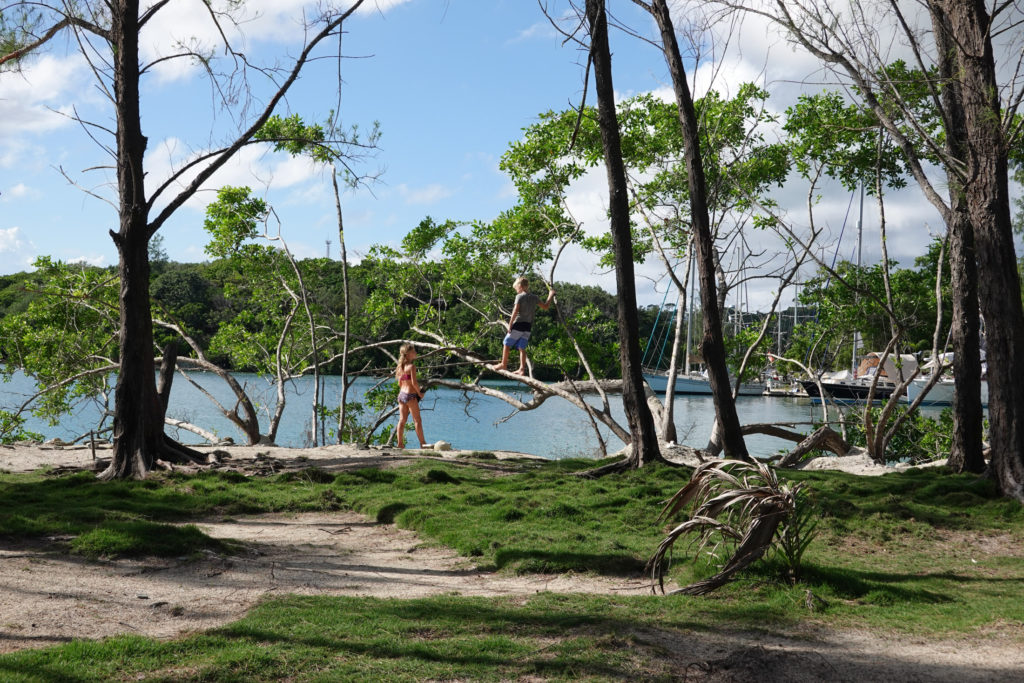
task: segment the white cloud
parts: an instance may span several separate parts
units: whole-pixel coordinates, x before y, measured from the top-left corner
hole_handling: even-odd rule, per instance
[[[103,255],[94,254],[82,255],[66,259],[67,263],[87,264],[88,265],[99,267],[107,265],[107,257]]]
[[[255,48],[253,43],[260,40],[285,40],[302,37],[302,6],[306,4],[300,0],[282,0],[278,2],[259,1],[245,4],[240,10],[234,12],[234,22],[222,14],[215,23],[210,11],[202,0],[182,0],[166,5],[157,12],[144,29],[140,41],[140,52],[144,63],[180,54],[188,50],[225,59],[224,40],[225,36],[236,51],[244,54]],[[188,57],[169,59],[158,63],[153,69],[161,82],[166,83],[185,79],[201,72],[203,66],[196,60]]]
[[[215,190],[224,186],[248,186],[258,195],[270,195],[276,190],[298,187],[310,181],[324,181],[324,167],[304,157],[295,157],[282,153],[269,153],[259,146],[249,146],[243,148],[221,168],[186,202],[186,206],[201,211],[215,198]],[[182,168],[184,164],[204,154],[206,150],[193,150],[176,138],[169,138],[153,146],[145,161],[150,192],[168,180],[176,170]],[[184,188],[195,176],[200,166],[185,173],[162,195],[157,210]],[[311,189],[305,189],[313,197],[316,193]]]
[[[269,166],[273,179],[272,183],[274,187],[292,187],[324,175],[324,165],[317,163],[306,157],[298,157],[275,155],[270,155],[270,162]]]
[[[78,54],[65,58],[45,55],[24,65],[22,71],[0,73],[0,121],[4,122],[0,130],[0,158],[4,159],[4,165],[10,165],[10,159],[5,157],[13,153],[20,157],[27,148],[24,142],[25,135],[46,133],[73,123],[66,115],[72,113],[69,102],[84,98],[80,91],[85,80],[85,64]]]
[[[31,269],[32,264],[35,260],[38,253],[34,244],[24,235],[24,231],[18,225],[10,228],[0,229],[0,273],[12,273]]]
[[[324,6],[304,0],[252,0],[243,4],[234,14],[234,21],[220,15],[215,23],[203,0],[179,0],[162,8],[145,28],[140,44],[144,62],[154,62],[161,58],[182,53],[186,48],[211,55],[216,59],[230,60],[225,54],[224,39],[228,40],[235,51],[252,57],[262,43],[299,43],[311,33],[308,29],[322,14]],[[153,69],[162,83],[184,80],[202,72],[202,67],[197,59],[177,58],[158,63]],[[356,12],[360,15],[387,12],[412,0],[366,0]],[[336,11],[345,11],[351,4],[335,3]]]
[[[16,226],[6,229],[0,229],[0,253],[16,253],[22,251],[31,246],[31,243],[24,239],[21,228]]]
[[[25,198],[34,199],[41,197],[42,193],[37,190],[22,183],[18,183],[12,187],[1,190],[0,201],[8,201]]]
[[[397,189],[407,204],[414,205],[426,205],[433,204],[441,200],[452,196],[453,192],[451,189],[443,185],[435,183],[425,186],[416,188],[412,188],[405,184],[398,185]]]
[[[394,8],[411,2],[413,0],[366,0],[357,11],[357,13],[364,14],[377,12],[384,13]]]
[[[591,170],[573,183],[566,195],[566,202],[575,221],[582,225],[586,234],[592,236],[604,234],[609,230],[608,217],[608,194],[607,177],[603,165]]]
[[[544,21],[539,21],[529,26],[518,33],[514,38],[508,42],[515,43],[527,41],[539,38],[545,39],[555,37],[559,35],[550,22],[545,19]]]

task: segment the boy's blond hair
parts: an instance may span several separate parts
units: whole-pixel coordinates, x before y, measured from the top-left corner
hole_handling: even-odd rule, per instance
[[[529,289],[529,283],[528,279],[524,276],[519,276],[514,282],[514,286],[520,286],[524,289]]]

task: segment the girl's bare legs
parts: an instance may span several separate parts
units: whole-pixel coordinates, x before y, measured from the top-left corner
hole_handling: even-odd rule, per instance
[[[404,447],[405,425],[410,411],[408,403],[399,403],[399,420],[397,428],[397,447],[402,450]],[[417,429],[419,430],[417,416]],[[418,415],[418,406],[416,406],[417,413]]]
[[[426,442],[423,434],[422,423],[419,406],[419,402],[415,399],[411,399],[404,407],[411,411],[415,426],[415,431],[421,447],[426,446]]]

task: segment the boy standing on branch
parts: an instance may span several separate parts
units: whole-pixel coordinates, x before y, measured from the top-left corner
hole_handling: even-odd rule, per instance
[[[490,367],[494,370],[507,370],[510,352],[513,348],[519,350],[520,360],[519,368],[513,373],[521,375],[525,375],[527,362],[526,347],[531,334],[532,324],[538,307],[544,310],[548,310],[555,296],[555,291],[549,287],[547,301],[541,301],[538,296],[529,292],[529,281],[524,277],[520,276],[514,282],[513,286],[517,293],[508,326],[509,330],[503,341],[503,351],[501,363]]]

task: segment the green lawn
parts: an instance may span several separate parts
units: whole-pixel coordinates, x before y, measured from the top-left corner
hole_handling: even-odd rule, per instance
[[[552,594],[494,599],[447,596],[414,600],[284,597],[266,602],[239,622],[179,641],[159,642],[129,636],[0,656],[0,681],[164,680],[168,681],[510,679],[537,676],[547,679],[677,678],[682,674],[663,644],[695,631],[762,630],[785,633],[815,625],[864,628],[900,636],[978,638],[1002,624],[1024,624],[1024,505],[996,497],[988,482],[938,469],[919,469],[874,478],[828,472],[781,473],[783,480],[806,482],[813,492],[820,532],[804,557],[804,583],[792,587],[783,580],[781,563],[771,557],[720,591],[702,598],[671,596],[565,596]],[[354,510],[416,531],[423,539],[450,546],[485,568],[508,572],[569,571],[635,577],[666,531],[656,520],[664,501],[689,480],[690,469],[660,466],[592,481],[572,475],[593,461],[499,463],[482,459],[462,462],[424,461],[393,470],[368,469],[334,474],[314,469],[265,478],[213,471],[196,475],[160,474],[141,482],[98,482],[90,475],[0,475],[0,539],[66,537],[66,551],[93,557],[120,555],[182,555],[207,550],[230,554],[236,546],[206,537],[188,522],[260,512]],[[682,583],[714,572],[706,562],[694,563],[679,549],[669,577]]]

